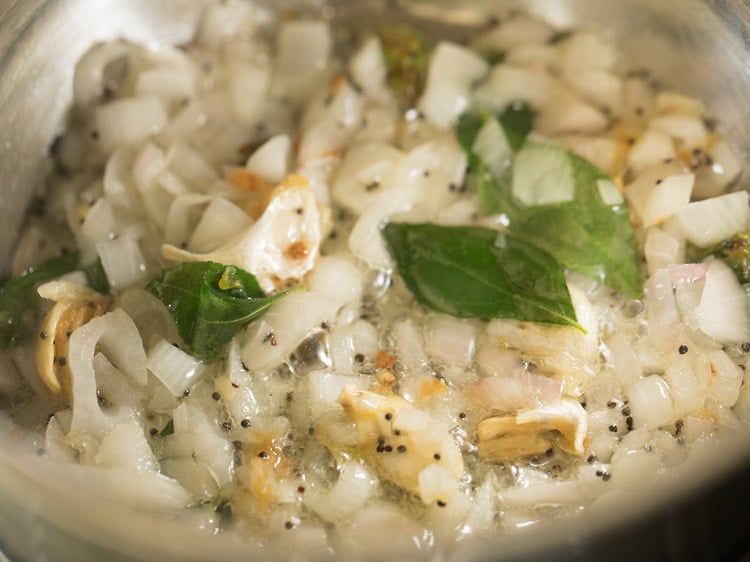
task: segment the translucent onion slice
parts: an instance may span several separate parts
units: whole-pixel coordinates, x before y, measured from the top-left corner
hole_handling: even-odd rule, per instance
[[[305,505],[325,520],[331,522],[339,521],[361,510],[366,504],[374,490],[377,480],[367,469],[364,465],[358,462],[349,462],[344,464],[339,472],[338,480],[329,490],[323,491],[319,487],[313,488],[305,494]]]
[[[150,350],[148,357],[148,369],[171,391],[174,396],[182,396],[186,390],[201,380],[205,373],[205,366],[202,362],[166,341],[162,339]]]
[[[736,233],[747,229],[750,222],[750,195],[745,191],[739,191],[701,201],[690,203],[677,214],[677,221],[688,240],[693,244],[701,248],[709,247],[731,237]]]
[[[740,343],[750,340],[750,313],[748,309],[748,298],[746,292],[739,283],[733,271],[723,262],[719,260],[712,260],[706,275],[706,279],[702,295],[696,313],[700,329],[709,336],[722,343]]]

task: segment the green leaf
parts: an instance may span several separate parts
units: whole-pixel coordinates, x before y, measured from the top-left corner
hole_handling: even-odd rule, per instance
[[[508,318],[575,326],[579,328],[562,269],[550,255],[512,236],[494,230],[478,227],[452,227],[429,224],[388,223],[382,231],[390,253],[397,265],[399,273],[418,302],[432,309],[459,317]]]
[[[18,276],[6,280],[0,287],[0,348],[7,348],[19,344],[31,334],[38,326],[41,315],[41,300],[36,291],[38,286],[79,269],[79,253],[69,253],[46,261],[39,265],[31,267]],[[92,288],[99,289],[92,284]]]
[[[506,113],[505,121],[500,117],[509,144],[516,146],[513,167],[519,162],[534,173],[525,174],[515,170],[496,177],[476,155],[469,159],[481,208],[488,214],[505,214],[509,221],[508,232],[546,251],[566,267],[592,278],[634,298],[642,296],[642,281],[638,264],[633,231],[626,203],[607,205],[600,196],[597,181],[609,179],[607,175],[587,161],[560,147],[520,143],[520,136],[512,141],[510,131],[521,132],[531,125],[531,113],[520,108],[513,113]],[[542,170],[548,170],[550,174],[558,174],[562,160],[569,161],[573,185],[573,200],[545,205],[525,205],[513,196],[513,191],[518,188],[514,183],[518,177],[539,177]],[[470,124],[476,125],[476,117],[465,123],[465,130],[459,133],[460,143],[465,147],[470,134]],[[532,152],[545,157],[529,158],[522,157]],[[517,157],[527,146],[529,152]]]
[[[237,331],[266,312],[273,302],[282,297],[285,293],[269,296],[265,295],[254,275],[236,267],[212,262],[187,262],[161,271],[159,275],[148,283],[146,289],[157,297],[166,307],[174,320],[180,335],[189,346],[196,357],[209,362],[215,360],[223,351]]]
[[[174,433],[175,430],[174,425],[174,421],[173,419],[169,419],[169,420],[162,430],[159,432],[159,436],[162,438],[166,437]]]
[[[392,90],[403,100],[408,107],[413,107],[421,94],[424,88],[429,62],[430,47],[425,37],[412,27],[405,25],[396,25],[384,28],[379,34],[387,70],[387,81]]]
[[[86,276],[89,287],[98,292],[106,294],[110,292],[110,285],[105,271],[99,258],[98,258],[90,264],[82,268],[82,270]]]
[[[520,101],[516,101],[510,105],[501,113],[497,115],[492,115],[486,112],[481,112],[466,113],[460,116],[456,129],[457,140],[466,154],[469,168],[473,173],[474,186],[477,192],[480,206],[485,213],[492,214],[497,214],[506,212],[512,208],[512,201],[510,197],[510,187],[512,179],[510,168],[499,176],[493,175],[488,166],[474,151],[474,144],[479,132],[489,119],[497,119],[513,154],[522,148],[532,127],[533,121],[533,113],[528,105]]]
[[[523,146],[529,133],[531,132],[533,125],[533,113],[530,107],[522,101],[515,101],[504,110],[498,117],[499,121],[505,132],[507,138],[512,150],[516,152]]]

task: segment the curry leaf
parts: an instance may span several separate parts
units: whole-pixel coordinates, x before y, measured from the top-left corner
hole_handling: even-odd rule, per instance
[[[36,266],[31,267],[19,275],[5,281],[0,287],[0,348],[7,348],[19,344],[32,333],[39,323],[42,309],[41,304],[42,300],[35,291],[39,285],[80,269],[85,273],[91,287],[101,292],[107,292],[106,274],[102,277],[103,271],[99,260],[86,267],[79,267],[79,253],[69,253],[48,260]]]
[[[738,232],[733,236],[708,249],[700,249],[688,247],[696,261],[700,261],[711,255],[724,261],[735,273],[740,283],[745,284],[750,283],[750,232]]]
[[[533,114],[524,104],[512,104],[498,119],[512,152],[512,163],[500,173],[493,173],[491,163],[483,160],[475,151],[474,143],[481,128],[489,117],[478,114],[463,115],[455,132],[459,142],[467,153],[471,174],[482,210],[489,214],[505,214],[508,220],[510,233],[548,252],[564,266],[597,280],[631,297],[641,297],[642,283],[628,208],[624,202],[613,205],[607,205],[599,194],[598,181],[612,181],[600,170],[587,161],[560,147],[526,143],[526,136],[531,128]],[[512,194],[519,189],[528,188],[527,192],[543,186],[518,186],[518,177],[543,178],[548,173],[552,181],[566,181],[565,188],[572,192],[571,200],[545,204],[525,205]],[[571,173],[567,179],[560,176],[561,164]],[[541,158],[525,158],[532,153],[545,156]],[[518,164],[524,166],[524,170],[516,169]]]
[[[404,102],[409,107],[413,106],[423,91],[429,63],[430,47],[425,37],[414,28],[406,25],[386,26],[379,34],[387,70],[387,80],[390,87]]]
[[[159,275],[148,283],[146,289],[162,301],[174,320],[180,335],[190,347],[196,357],[206,361],[213,361],[222,353],[237,331],[266,312],[273,302],[282,297],[284,293],[266,297],[254,275],[239,268],[214,262],[188,262],[161,271]]]
[[[479,227],[444,226],[428,224],[389,223],[382,229],[386,244],[397,265],[399,273],[418,302],[432,309],[459,317],[508,318],[575,326],[579,328],[562,268],[549,254],[505,233]]]

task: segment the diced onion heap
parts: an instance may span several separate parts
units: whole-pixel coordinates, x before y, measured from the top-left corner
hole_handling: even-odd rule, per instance
[[[31,218],[14,263],[20,268],[74,240],[85,263],[100,263],[108,290],[79,272],[37,287],[48,311],[35,337],[37,373],[24,343],[7,353],[47,411],[44,454],[107,496],[142,510],[191,513],[203,532],[229,533],[312,552],[407,557],[469,536],[513,531],[547,516],[573,516],[671,474],[676,465],[750,415],[750,311],[743,270],[750,276],[749,193],[733,188],[742,169],[728,139],[708,125],[703,101],[671,90],[658,91],[647,77],[630,70],[603,33],[555,29],[545,22],[513,11],[463,46],[443,39],[432,46],[416,31],[399,27],[358,36],[355,47],[340,45],[335,20],[300,18],[233,0],[209,2],[194,44],[156,51],[124,42],[95,44],[75,66],[73,120],[55,153],[60,169],[42,221]],[[451,240],[472,257],[511,248],[520,209],[538,212],[578,204],[582,189],[633,232],[645,294],[625,296],[602,284],[605,268],[618,268],[617,257],[597,271],[558,268],[567,325],[464,314],[450,316],[416,304],[417,295],[439,302],[455,262],[436,260],[414,285],[380,232],[388,222],[491,229],[488,249]],[[240,301],[258,296],[236,276],[240,268],[257,279],[259,295],[279,295],[257,319],[209,316],[198,334],[185,332],[180,301],[220,293]],[[200,278],[195,290],[163,285],[178,296],[165,307],[142,287],[167,267],[192,262],[224,264],[215,286]],[[210,338],[230,321],[238,327],[215,361],[194,351],[192,338]],[[472,142],[464,147],[456,124],[465,115],[479,116]],[[523,138],[500,115],[532,116]],[[486,210],[487,178],[506,186]],[[2,376],[0,393],[20,392],[21,384]],[[538,262],[558,264],[553,241]],[[548,282],[542,274],[528,283],[531,292]],[[527,264],[502,264],[512,277]],[[478,297],[452,287],[472,307]]]

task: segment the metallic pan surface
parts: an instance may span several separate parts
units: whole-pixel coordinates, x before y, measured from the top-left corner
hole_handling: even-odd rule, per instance
[[[188,41],[200,14],[201,0],[0,0],[0,265],[7,266],[27,206],[47,171],[46,153],[50,142],[62,129],[71,94],[72,70],[75,62],[93,41],[123,37],[153,45]],[[512,537],[499,544],[465,545],[448,557],[457,560],[736,560],[750,551],[750,438],[747,424],[735,440],[718,450],[713,458],[698,459],[682,477],[653,497],[653,503],[623,504],[614,512]],[[577,24],[605,28],[635,68],[649,68],[662,83],[706,99],[746,163],[750,161],[750,104],[746,102],[750,88],[750,8],[740,0],[531,0],[516,2],[562,26]],[[167,521],[155,521],[103,503],[80,492],[83,482],[60,481],[53,469],[31,455],[17,453],[17,448],[29,448],[29,438],[0,412],[0,546],[15,560],[85,561],[90,560],[256,560],[259,552],[247,545],[191,536]],[[460,39],[470,35],[472,27],[481,22],[481,9],[508,3],[500,1],[444,1],[343,0],[330,2],[351,27],[364,27],[377,18],[420,21],[432,32]]]

